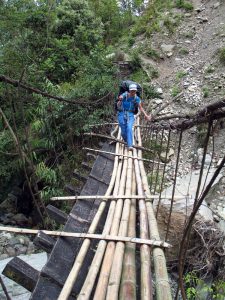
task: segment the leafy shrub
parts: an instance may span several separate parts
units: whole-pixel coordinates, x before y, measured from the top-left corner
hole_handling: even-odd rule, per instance
[[[225,64],[225,47],[224,47],[220,49],[219,52],[219,59],[221,63]]]
[[[189,50],[186,48],[182,48],[179,50],[179,54],[184,55],[185,55],[189,54]]]
[[[159,59],[160,57],[159,53],[154,49],[150,47],[151,48],[148,48],[145,52],[145,54],[149,57],[153,58],[154,59]]]
[[[206,98],[209,96],[209,90],[205,85],[205,88],[204,86],[202,90],[203,92],[203,97]]]
[[[176,3],[176,7],[178,8],[182,8],[188,11],[189,11],[193,10],[194,6],[193,8],[193,4],[188,1],[181,0],[177,0]]]
[[[171,91],[171,95],[172,97],[176,97],[180,92],[180,90],[178,86],[173,86]]]
[[[179,79],[180,79],[187,75],[187,72],[183,71],[178,71],[176,74],[176,78]]]

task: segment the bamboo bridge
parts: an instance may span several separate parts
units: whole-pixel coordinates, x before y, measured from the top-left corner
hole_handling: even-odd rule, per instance
[[[106,140],[101,150],[95,149],[84,149],[98,154],[80,196],[74,195],[62,197],[54,197],[51,201],[74,201],[74,206],[68,215],[51,205],[47,208],[50,216],[58,223],[63,225],[63,231],[52,232],[21,229],[17,231],[36,235],[35,244],[49,253],[49,258],[43,269],[39,272],[18,258],[14,258],[6,267],[3,273],[18,282],[30,291],[32,300],[101,299],[151,299],[168,300],[173,298],[167,268],[166,255],[173,245],[169,239],[172,222],[173,204],[180,199],[175,194],[180,161],[180,154],[182,147],[182,139],[189,134],[188,129],[199,123],[205,123],[207,128],[204,140],[204,149],[196,193],[192,210],[180,231],[179,244],[179,256],[177,262],[179,277],[179,284],[184,300],[183,274],[189,234],[194,218],[206,195],[224,165],[225,158],[222,159],[208,185],[201,190],[202,173],[205,166],[205,158],[209,144],[209,138],[216,119],[224,117],[224,112],[220,110],[225,105],[218,102],[201,110],[191,118],[185,118],[172,122],[156,120],[151,125],[141,122],[137,116],[134,128],[134,146],[133,150],[128,151],[121,139],[121,133],[116,123],[110,136],[101,136]],[[170,147],[175,148],[174,172],[172,194],[163,194],[166,178],[166,167],[170,161],[169,154]],[[170,200],[170,208],[165,219],[164,230],[159,233],[158,222],[161,204],[164,199]],[[188,200],[188,192],[182,197]],[[162,152],[164,152],[164,158],[160,160]],[[11,230],[5,227],[0,230]],[[94,127],[100,129],[101,125]]]

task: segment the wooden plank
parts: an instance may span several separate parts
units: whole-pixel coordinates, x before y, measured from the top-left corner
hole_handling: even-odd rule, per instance
[[[41,231],[36,235],[36,236],[33,242],[37,247],[42,249],[48,253],[52,253],[51,252],[56,242],[56,240],[50,236]]]
[[[81,166],[88,171],[91,171],[92,167],[93,166],[90,166],[87,162],[83,162],[82,161]]]
[[[68,215],[64,212],[60,210],[54,206],[50,204],[46,207],[46,209],[50,217],[55,221],[60,224],[64,225],[66,222],[68,218]]]
[[[80,194],[80,192],[79,188],[77,188],[70,184],[66,184],[64,188],[66,192],[70,193],[68,194],[76,195]]]
[[[34,288],[38,279],[39,275],[40,272],[35,269],[25,262],[19,258],[15,257],[7,264],[2,273],[9,278],[17,283],[22,286],[29,291],[33,291]]]
[[[80,248],[82,241],[81,239],[76,239],[69,237],[64,237],[62,238],[58,238],[56,244],[51,253],[48,261],[42,270],[35,289],[31,297],[32,300],[38,300],[57,299],[57,295],[59,295],[61,289],[70,271],[76,256]],[[71,211],[72,214],[77,215],[81,218],[88,221],[86,224],[81,222],[80,221],[69,216],[64,228],[64,231],[73,232],[87,232],[91,221],[95,213],[98,206],[99,200],[87,201],[83,201],[77,200]],[[113,167],[113,160],[103,157],[99,155],[94,163],[91,173],[103,179],[110,175]],[[88,195],[95,194],[101,195],[105,193],[107,186],[89,177],[82,190],[81,195]],[[91,255],[85,259],[86,265],[83,267],[79,276],[80,280],[74,286],[73,292],[77,293],[81,287],[84,274],[87,274],[91,259]],[[103,147],[103,150],[113,151],[114,147],[113,145],[109,145],[105,143]],[[102,226],[101,222],[98,227]],[[52,299],[50,296],[52,292]]]
[[[88,177],[81,174],[75,170],[73,172],[73,177],[74,177],[80,181],[86,182],[88,178]]]

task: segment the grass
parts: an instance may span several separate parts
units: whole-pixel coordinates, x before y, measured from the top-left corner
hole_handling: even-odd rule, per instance
[[[186,76],[187,74],[187,72],[185,71],[178,71],[176,74],[176,79],[180,79]]]
[[[160,58],[160,56],[158,52],[154,49],[150,47],[151,48],[148,48],[145,52],[146,55],[151,58],[155,59],[155,60]]]
[[[176,97],[181,91],[179,87],[176,85],[177,86],[173,86],[171,91],[171,95],[172,97]]]
[[[189,54],[189,50],[186,48],[181,48],[179,51],[180,56],[181,55],[185,55]]]
[[[209,91],[208,87],[204,86],[202,90],[203,94],[203,97],[206,98],[209,96]]]
[[[177,0],[175,4],[176,7],[179,8],[183,9],[187,11],[192,11],[194,8],[192,3],[188,1],[181,0]]]
[[[219,50],[219,61],[223,64],[225,64],[225,47],[224,47],[220,49]]]

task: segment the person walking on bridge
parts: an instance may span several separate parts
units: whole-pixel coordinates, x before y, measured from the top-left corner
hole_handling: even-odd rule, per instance
[[[147,114],[142,106],[141,100],[139,96],[137,96],[137,85],[135,84],[130,84],[129,87],[129,92],[125,92],[118,97],[117,108],[118,106],[118,122],[121,129],[121,134],[124,141],[127,145],[129,150],[132,150],[133,144],[133,128],[134,120],[135,120],[134,116],[138,111],[138,109],[143,113],[146,119],[146,120],[151,121],[151,115]]]

